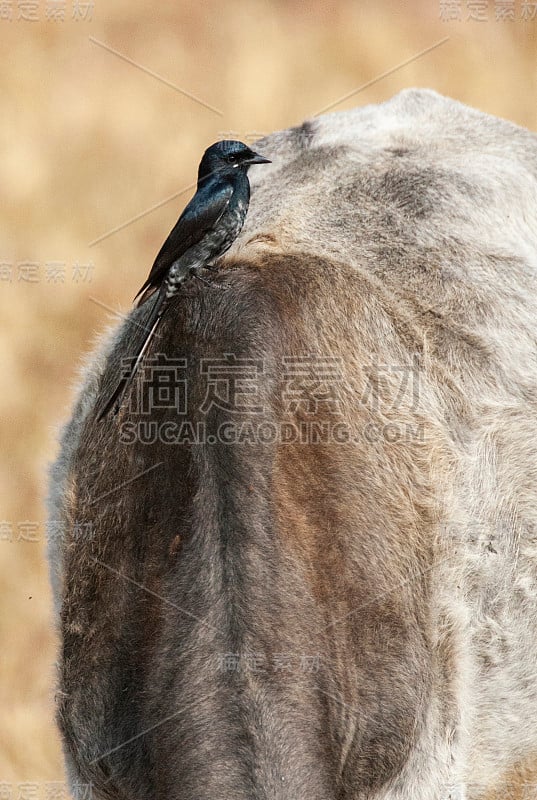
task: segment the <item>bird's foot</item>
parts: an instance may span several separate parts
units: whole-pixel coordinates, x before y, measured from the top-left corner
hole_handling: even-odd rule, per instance
[[[190,271],[190,275],[206,285],[211,286],[211,282],[206,279],[199,274],[196,268],[192,268]]]
[[[205,269],[212,272],[217,272],[220,270],[219,269],[215,264],[211,263],[208,263],[204,265],[204,269]]]
[[[191,275],[204,284],[213,288],[225,289],[226,287],[221,284],[216,283],[209,281],[197,273],[199,268],[193,268],[189,271]]]

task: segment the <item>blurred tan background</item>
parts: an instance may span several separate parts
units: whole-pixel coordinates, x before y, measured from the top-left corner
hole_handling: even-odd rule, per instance
[[[156,253],[190,195],[201,151],[217,138],[239,138],[251,142],[265,133],[295,124],[329,106],[336,110],[384,100],[406,86],[426,86],[537,131],[537,4],[522,0],[390,2],[385,0],[324,2],[193,0],[155,5],[135,0],[80,2],[71,0],[0,0],[1,71],[0,180],[3,215],[0,242],[0,349],[3,379],[1,398],[3,456],[0,471],[0,720],[0,800],[36,800],[61,796],[63,776],[59,742],[53,723],[55,641],[45,555],[44,498],[46,465],[56,452],[55,429],[68,414],[79,361],[91,348],[95,335],[113,320],[113,311],[128,308]]]

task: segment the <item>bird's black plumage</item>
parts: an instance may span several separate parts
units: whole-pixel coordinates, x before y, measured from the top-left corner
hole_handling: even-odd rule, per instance
[[[161,319],[171,300],[177,293],[181,285],[192,275],[201,279],[197,274],[198,269],[211,267],[213,262],[228,250],[242,228],[248,209],[250,194],[250,188],[247,172],[252,164],[271,163],[239,141],[225,140],[213,145],[206,150],[199,166],[196,193],[184,210],[156,257],[148,277],[137,295],[139,306],[155,293],[159,293],[146,323],[146,334],[133,357],[134,365],[127,376],[122,378],[98,417],[103,418],[113,406],[117,411],[136,373]]]

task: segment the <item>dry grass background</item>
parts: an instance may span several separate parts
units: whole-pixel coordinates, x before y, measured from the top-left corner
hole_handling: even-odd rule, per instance
[[[112,315],[90,297],[113,309],[127,309],[159,247],[191,193],[190,189],[95,244],[91,242],[193,183],[200,153],[209,143],[230,133],[246,139],[297,123],[448,35],[449,41],[334,107],[338,110],[385,99],[407,86],[427,86],[537,131],[537,20],[523,21],[521,0],[516,0],[514,20],[495,21],[500,4],[489,1],[486,22],[468,20],[468,0],[461,0],[462,21],[442,21],[440,0],[397,2],[306,2],[186,0],[155,6],[136,0],[95,1],[91,20],[72,21],[72,0],[65,0],[65,21],[47,19],[50,8],[61,8],[61,0],[40,0],[36,21],[18,20],[20,0],[12,0],[12,20],[0,19],[3,65],[0,76],[2,102],[0,192],[4,195],[1,243],[0,348],[4,389],[0,398],[4,454],[0,470],[0,577],[1,707],[0,780],[12,787],[14,800],[26,792],[45,798],[49,782],[63,779],[60,749],[53,722],[54,633],[44,549],[44,492],[46,463],[55,455],[55,428],[68,414],[78,363]],[[91,41],[91,36],[223,112],[219,115]],[[73,265],[93,265],[89,280],[74,281]],[[50,269],[54,262],[65,266],[64,283],[52,281]],[[34,263],[36,282],[26,282],[24,262]],[[34,789],[20,789],[23,781],[34,783]]]

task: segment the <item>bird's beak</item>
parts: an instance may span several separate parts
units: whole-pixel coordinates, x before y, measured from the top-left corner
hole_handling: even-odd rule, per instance
[[[272,163],[270,160],[254,152],[251,157],[250,156],[247,160],[248,165],[259,164]]]

